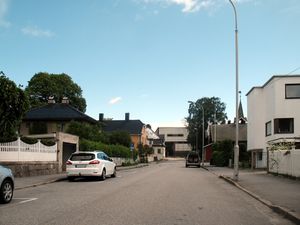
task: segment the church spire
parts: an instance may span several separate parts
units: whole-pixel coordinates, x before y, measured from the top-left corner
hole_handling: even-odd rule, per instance
[[[241,97],[241,91],[239,91],[240,96],[240,100],[238,110],[238,117],[240,118],[238,118],[241,123],[246,123],[247,121],[247,120],[244,116],[242,104]]]
[[[243,107],[242,108],[241,95],[241,91],[239,91],[240,96],[240,100],[238,109],[238,113],[239,119],[244,118]]]

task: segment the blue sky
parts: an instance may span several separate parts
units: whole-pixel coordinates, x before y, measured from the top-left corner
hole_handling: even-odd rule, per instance
[[[0,0],[0,69],[14,82],[25,86],[34,74],[42,71],[52,73],[67,73],[82,89],[87,102],[87,114],[97,119],[99,113],[104,113],[105,117],[123,120],[125,112],[130,112],[131,119],[139,119],[154,126],[179,126],[187,115],[189,99],[194,101],[202,97],[220,97],[226,104],[228,117],[232,120],[235,113],[235,91],[234,16],[232,7],[227,0],[55,0],[48,1],[32,0]],[[263,85],[272,75],[287,74],[300,67],[300,0],[240,0],[235,1],[238,13],[240,85],[244,110],[246,111],[246,93],[254,86]],[[292,74],[300,74],[299,69]]]

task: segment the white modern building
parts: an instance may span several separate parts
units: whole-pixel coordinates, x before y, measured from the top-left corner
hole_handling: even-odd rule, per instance
[[[278,75],[271,77],[262,87],[254,87],[246,94],[247,98],[248,121],[247,136],[248,141],[247,146],[247,150],[252,152],[252,166],[255,168],[266,168],[270,169],[269,162],[270,164],[268,150],[273,143],[294,143],[293,148],[295,151],[300,153],[299,145],[300,141],[300,75],[282,76]],[[278,165],[288,158],[274,160]],[[295,157],[300,157],[298,156],[293,156],[295,161]]]
[[[186,127],[158,127],[156,131],[156,134],[164,139],[166,148],[166,156],[186,156],[186,155],[190,150],[191,152],[191,147],[187,140],[188,135],[188,131]]]

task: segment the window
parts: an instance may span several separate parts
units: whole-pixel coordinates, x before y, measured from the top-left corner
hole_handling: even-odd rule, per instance
[[[265,134],[266,136],[270,136],[272,133],[271,128],[272,130],[271,125],[271,121],[270,121],[266,123],[265,128]]]
[[[185,135],[181,134],[167,134],[168,137],[183,137]]]
[[[157,150],[158,154],[161,154],[161,149],[159,149]]]
[[[285,87],[285,93],[286,99],[300,98],[300,84],[286,84]]]
[[[292,118],[280,118],[278,119],[274,119],[274,132],[275,134],[286,133],[293,133],[294,131],[294,119]]]
[[[94,154],[84,153],[80,153],[76,154],[73,154],[70,159],[72,161],[89,161],[94,159],[95,157],[95,155]]]
[[[57,126],[57,131],[63,132],[64,130],[65,124],[63,123],[58,123]]]

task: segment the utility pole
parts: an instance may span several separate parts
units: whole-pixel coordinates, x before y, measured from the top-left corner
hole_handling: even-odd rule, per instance
[[[232,1],[233,0],[229,0],[232,6],[234,11],[235,23],[235,56],[236,76],[236,122],[235,120],[236,126],[235,142],[234,151],[234,168],[233,179],[236,181],[238,181],[239,177],[239,147],[238,143],[239,137],[239,126],[238,103],[239,83],[238,64],[238,33],[237,18],[237,14],[235,6]]]

